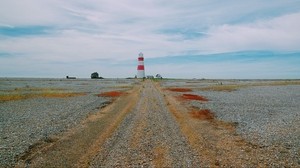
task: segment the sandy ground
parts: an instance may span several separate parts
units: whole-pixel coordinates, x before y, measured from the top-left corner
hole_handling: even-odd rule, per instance
[[[102,109],[98,112],[92,114],[74,128],[68,131],[61,136],[52,138],[51,141],[38,144],[26,152],[18,161],[16,167],[134,167],[250,167],[300,167],[300,162],[297,153],[290,153],[288,149],[277,144],[273,146],[264,147],[254,143],[251,143],[242,138],[236,131],[236,123],[222,121],[215,118],[214,114],[207,109],[196,109],[181,98],[187,99],[189,95],[181,97],[171,91],[161,87],[159,82],[155,82],[146,80],[119,97],[111,104]],[[198,99],[204,103],[206,99]]]

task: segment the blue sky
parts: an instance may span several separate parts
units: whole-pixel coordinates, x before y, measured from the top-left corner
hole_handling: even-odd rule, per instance
[[[178,78],[285,78],[300,78],[300,0],[254,0],[250,1],[232,0],[223,1],[217,0],[191,0],[187,1],[179,0],[123,0],[119,1],[99,0],[74,0],[70,1],[52,0],[1,0],[0,5],[0,77],[54,77],[61,78],[67,75],[88,78],[92,72],[97,71],[102,77],[133,77],[136,73],[138,52],[144,52],[146,74],[153,75],[160,73],[163,77]]]

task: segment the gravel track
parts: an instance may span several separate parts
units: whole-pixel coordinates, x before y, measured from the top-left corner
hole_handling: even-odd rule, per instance
[[[151,82],[145,82],[137,105],[129,115],[125,119],[116,132],[106,142],[102,147],[103,149],[94,159],[90,167],[112,167],[116,166],[127,167],[127,166],[134,167],[139,167],[143,166],[150,167],[194,167],[199,163],[195,154],[189,145],[186,139],[182,134],[179,127],[171,114],[168,110],[162,94],[157,90]]]

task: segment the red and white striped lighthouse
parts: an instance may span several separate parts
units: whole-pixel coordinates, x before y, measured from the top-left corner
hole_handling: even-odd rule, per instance
[[[143,54],[144,53],[139,53],[138,61],[137,72],[137,78],[144,78],[145,76],[144,60]]]

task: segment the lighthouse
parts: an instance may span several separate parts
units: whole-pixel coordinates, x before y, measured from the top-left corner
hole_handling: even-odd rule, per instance
[[[143,53],[139,53],[138,61],[137,72],[137,78],[145,78],[145,74],[144,61]]]

